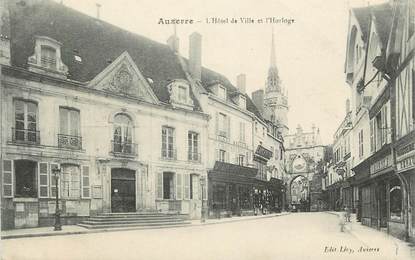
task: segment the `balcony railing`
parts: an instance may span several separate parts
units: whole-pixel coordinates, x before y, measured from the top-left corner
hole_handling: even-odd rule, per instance
[[[162,149],[161,154],[161,158],[167,160],[177,160],[177,153],[176,149]]]
[[[60,148],[64,148],[81,150],[82,148],[82,137],[78,136],[59,134],[58,135],[58,147]]]
[[[36,130],[24,129],[20,129],[12,128],[12,142],[17,143],[39,144],[40,144],[40,132]]]
[[[224,137],[226,138],[227,136],[227,132],[222,130],[219,130],[218,133],[219,136]]]
[[[135,156],[137,155],[138,145],[134,143],[129,142],[125,142],[111,141],[111,152],[116,155],[122,155]]]
[[[199,162],[201,162],[201,153],[189,152],[188,153],[188,161]]]

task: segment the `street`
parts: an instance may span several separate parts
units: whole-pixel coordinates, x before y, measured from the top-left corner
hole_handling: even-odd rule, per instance
[[[295,213],[283,216],[213,225],[195,226],[180,228],[129,231],[89,234],[2,240],[2,259],[43,259],[144,259],[148,260],[155,259],[274,259],[374,259],[378,260],[395,259],[404,260],[409,258],[402,246],[388,239],[372,239],[370,245],[347,232],[340,232],[338,217],[333,214],[321,213]]]

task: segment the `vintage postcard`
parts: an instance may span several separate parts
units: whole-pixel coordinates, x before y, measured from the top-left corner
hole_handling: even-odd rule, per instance
[[[151,259],[319,260],[323,259],[366,260],[415,259],[415,33],[415,0],[265,0],[261,1],[245,0],[0,0],[0,169],[1,225],[0,258],[6,260]]]

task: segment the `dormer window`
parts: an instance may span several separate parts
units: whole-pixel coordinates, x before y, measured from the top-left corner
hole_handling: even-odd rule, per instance
[[[56,49],[52,47],[46,45],[42,45],[41,48],[41,65],[46,68],[56,70]]]
[[[178,98],[180,102],[185,103],[187,102],[187,88],[183,86],[178,86]]]
[[[218,97],[224,100],[226,100],[226,89],[222,86],[218,86]]]
[[[34,54],[28,58],[28,66],[29,70],[38,73],[46,74],[59,77],[65,78],[68,73],[68,67],[62,62],[61,57],[61,43],[51,38],[43,36],[36,36],[35,41]]]
[[[180,80],[176,80],[168,86],[168,88],[170,95],[170,100],[172,105],[188,109],[193,109],[193,102],[190,96],[190,88],[189,84],[185,81]]]
[[[246,97],[242,95],[240,95],[239,98],[239,107],[243,109],[246,109]]]

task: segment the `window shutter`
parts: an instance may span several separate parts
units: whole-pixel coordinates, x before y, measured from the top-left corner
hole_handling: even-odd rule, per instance
[[[50,196],[53,198],[57,197],[56,196],[56,183],[52,170],[53,169],[59,168],[59,164],[53,163],[50,164],[49,172],[49,176],[50,182],[49,180],[50,186]],[[60,181],[63,175],[62,171],[61,173],[58,180],[58,188],[60,188]],[[59,189],[58,192],[59,192],[58,196],[60,196],[61,192],[61,189]]]
[[[82,198],[90,198],[90,175],[89,166],[82,166],[82,177],[81,181],[82,191]]]
[[[178,173],[176,175],[176,197],[178,200],[182,200],[182,174]]]
[[[370,152],[372,152],[372,154],[375,150],[374,139],[374,120],[372,120],[374,119],[370,120]]]
[[[38,194],[39,198],[45,198],[49,197],[49,187],[48,168],[48,164],[43,162],[39,162],[38,167]]]
[[[2,176],[3,196],[5,198],[9,198],[13,197],[13,161],[11,160],[3,160],[3,172]]]
[[[216,161],[220,161],[220,154],[219,149],[216,149]]]
[[[193,178],[190,180],[194,183],[192,183],[193,190],[192,199],[195,199],[193,200],[199,199],[200,201],[200,192],[199,192],[200,190],[199,185],[200,187],[199,176],[197,175],[192,175]]]
[[[384,127],[383,131],[384,135],[383,142],[385,144],[387,143],[388,135],[388,130],[387,117],[388,119],[387,114],[388,110],[387,108],[387,104],[385,104],[383,108],[384,112],[383,110],[383,129]]]
[[[229,140],[230,141],[231,132],[230,121],[230,117],[228,114],[227,119],[227,137]]]
[[[215,113],[216,125],[216,135],[220,134],[219,133],[219,113],[217,112]]]
[[[229,163],[230,161],[229,156],[229,152],[226,151],[225,154],[225,162]]]
[[[156,181],[157,188],[156,186],[157,194],[157,199],[163,199],[163,174],[164,173],[160,172],[158,173],[157,174],[157,183]]]
[[[190,176],[191,175],[187,174],[182,175],[184,176],[184,199],[189,199],[190,197]]]

